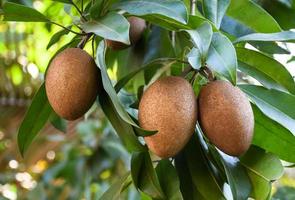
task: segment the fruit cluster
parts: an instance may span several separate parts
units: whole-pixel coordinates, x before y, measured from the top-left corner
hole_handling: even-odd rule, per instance
[[[195,131],[197,120],[205,134],[212,143],[221,150],[229,155],[238,156],[246,152],[250,145],[252,140],[254,125],[254,118],[250,103],[244,93],[239,88],[235,87],[228,82],[219,80],[210,82],[206,85],[202,87],[197,99],[190,83],[183,78],[174,76],[169,76],[155,81],[144,93],[140,101],[138,112],[139,123],[142,128],[148,130],[157,130],[158,132],[151,136],[145,137],[146,144],[152,152],[160,157],[165,158],[174,156],[184,147]],[[47,72],[45,83],[47,96],[50,103],[55,112],[62,117],[69,120],[74,120],[82,116],[87,112],[94,102],[99,92],[99,87],[101,86],[100,73],[92,57],[80,48],[68,48],[57,55],[51,63]],[[140,38],[145,28],[145,21],[135,17],[130,17],[128,20],[130,24],[130,37],[131,45],[134,45]],[[128,45],[113,41],[106,41],[108,47],[115,50],[120,50],[128,47]]]

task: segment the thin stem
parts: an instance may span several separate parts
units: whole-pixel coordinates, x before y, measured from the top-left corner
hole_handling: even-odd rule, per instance
[[[86,44],[92,35],[92,33],[91,33],[84,35],[82,39],[78,45],[77,46],[78,48],[83,49]]]
[[[81,10],[83,14],[84,8],[84,2],[85,1],[81,0]]]
[[[95,43],[96,35],[93,35],[92,42],[92,55],[94,59],[95,56]]]
[[[83,35],[82,36],[86,34],[82,33],[79,33],[72,30],[62,25],[52,21],[49,22],[51,23],[58,26],[63,28],[63,29],[67,30],[72,33],[79,35]]]
[[[83,13],[76,4],[72,1],[71,2],[71,3],[76,9],[82,18],[86,21],[88,20],[84,17]]]
[[[196,0],[190,0],[190,11],[192,15],[195,15],[196,5]]]

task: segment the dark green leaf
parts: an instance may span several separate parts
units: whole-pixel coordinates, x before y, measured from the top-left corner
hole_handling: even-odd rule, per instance
[[[128,173],[119,179],[105,192],[100,199],[101,200],[116,200],[120,199],[120,196],[121,194],[131,183],[130,173]]]
[[[130,44],[129,37],[129,29],[130,25],[126,18],[125,18],[121,15],[115,12],[110,12],[105,16],[97,20],[94,20],[86,22],[81,25],[82,29],[87,33],[91,33],[92,32],[97,35],[109,40],[118,41],[126,44]]]
[[[127,123],[123,120],[121,118],[117,112],[110,98],[106,92],[101,90],[101,94],[99,96],[99,101],[102,109],[116,131],[125,146],[130,152],[135,151],[140,151],[144,150],[144,146],[142,146],[135,135],[135,134],[131,125]]]
[[[235,86],[236,82],[237,58],[235,49],[229,39],[220,33],[214,33],[212,38],[212,42],[210,46],[207,61],[208,67],[213,70],[222,75],[232,82]]]
[[[23,121],[22,121],[18,134],[18,144],[21,155],[23,156],[25,152],[26,151],[33,140],[38,133],[43,127],[46,123],[52,111],[52,109],[48,101],[45,90],[45,84],[43,84],[37,92],[32,101],[31,105],[28,110]]]
[[[223,0],[219,1],[213,0],[203,0],[203,8],[205,17],[211,21],[215,24],[217,28],[219,28],[223,17],[229,5],[230,1],[231,0]]]
[[[161,160],[158,164],[156,168],[156,170],[160,183],[160,184],[167,199],[168,200],[181,200],[183,199],[182,195],[180,191],[180,185],[178,177],[176,170],[170,161],[166,159],[167,160]]]
[[[289,108],[295,108],[295,96],[287,93],[272,89],[267,89],[263,87],[259,86],[249,85],[240,85],[239,87],[243,90],[258,107],[262,112],[272,119],[278,122],[291,131],[295,136],[295,110]]]
[[[49,119],[52,125],[57,129],[65,133],[66,133],[67,129],[67,121],[58,116],[53,110]]]
[[[252,107],[254,114],[255,121],[254,136],[252,143],[264,149],[269,152],[271,152],[279,156],[283,160],[294,163],[295,161],[295,138],[290,131],[285,128],[278,123],[269,118],[262,113],[257,107],[253,105]]]
[[[165,17],[169,19],[172,19],[178,22],[185,24],[187,23],[187,19],[188,17],[186,8],[182,1],[178,0],[125,0],[118,3],[113,6],[114,9],[121,9],[133,15],[142,16],[148,15],[157,17],[158,16]]]
[[[49,22],[49,20],[42,14],[36,10],[32,8],[28,7],[18,4],[7,2],[6,2],[3,7],[4,15],[4,21],[13,21],[32,22]]]
[[[102,0],[96,0],[94,4],[91,7],[90,12],[91,18],[96,20],[100,18],[101,14],[101,9],[102,11],[104,1]]]
[[[208,22],[204,22],[203,24],[199,26],[196,30],[186,30],[186,32],[188,32],[195,47],[198,48],[199,51],[201,55],[202,61],[203,62],[205,62],[206,58],[207,58],[208,52],[211,42],[213,33],[211,25]]]
[[[282,31],[284,32],[270,33],[254,33],[242,36],[242,37],[236,39],[234,42],[235,43],[249,41],[290,41],[295,40],[295,32],[291,31]]]
[[[266,33],[280,32],[281,30],[280,26],[278,24],[270,14],[269,14],[262,8],[250,0],[232,0],[229,6],[226,14],[230,17],[247,27],[251,29],[252,31]]]
[[[136,152],[132,154],[131,165],[131,173],[134,185],[143,192],[153,198],[160,199],[166,199],[163,197],[165,197],[160,185],[157,175],[153,166],[152,163],[149,153],[146,151],[144,152]]]
[[[239,62],[239,69],[245,73],[255,78],[262,84],[268,88],[270,88],[288,91],[294,94],[295,92],[295,85],[294,81],[292,77],[286,68],[280,63],[274,59],[266,55],[256,51],[243,48],[236,48],[236,50]]]
[[[54,34],[51,38],[47,46],[47,50],[48,49],[53,45],[59,41],[61,37],[69,33],[69,30],[63,29],[59,31]],[[70,27],[66,27],[70,29],[71,29],[71,25]]]

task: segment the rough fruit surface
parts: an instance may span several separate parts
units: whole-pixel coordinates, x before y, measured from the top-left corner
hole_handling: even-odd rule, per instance
[[[254,126],[254,118],[251,106],[245,94],[238,88],[233,86],[228,81],[215,81],[208,84],[201,89],[199,97],[199,116],[202,129],[211,142],[224,152],[230,155],[238,156],[246,152],[251,144]]]
[[[156,81],[145,91],[141,99],[139,107],[139,122],[141,127],[147,130],[158,130],[158,132],[151,136],[145,137],[145,140],[150,150],[160,157],[165,158],[171,157],[177,154],[186,144],[194,132],[197,119],[197,104],[195,95],[192,86],[184,78],[169,76]]]
[[[146,27],[146,24],[144,20],[140,18],[131,16],[133,17],[129,17],[128,20],[130,25],[129,36],[131,45],[133,45],[137,43],[141,37],[142,34]],[[106,40],[107,44],[107,46],[114,50],[121,50],[129,47],[130,45],[125,44],[120,42],[110,40]]]
[[[68,48],[63,51],[56,56],[52,61],[49,67],[46,75],[45,82],[46,91],[49,102],[56,113],[60,116],[68,120],[74,120],[80,117],[87,112],[94,102],[98,93],[99,75],[99,71],[92,57],[88,53],[83,50],[76,48]]]

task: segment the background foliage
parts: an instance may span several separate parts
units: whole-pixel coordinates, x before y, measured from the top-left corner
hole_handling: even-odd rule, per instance
[[[249,196],[255,199],[292,199],[294,182],[287,177],[283,177],[280,182],[289,186],[272,189],[272,182],[282,176],[285,166],[292,167],[295,162],[294,136],[295,130],[295,90],[294,77],[289,73],[295,70],[287,66],[287,59],[292,63],[292,44],[295,38],[295,33],[289,30],[295,28],[295,3],[291,0],[222,0],[216,1],[208,0],[198,1],[194,9],[190,1],[166,0],[83,1],[60,0],[56,1],[28,1],[2,2],[1,12],[3,20],[12,22],[1,22],[0,49],[0,87],[1,107],[5,112],[1,112],[0,136],[1,140],[1,191],[3,198],[46,199],[138,199],[244,199]],[[239,86],[250,97],[255,117],[255,131],[252,148],[241,158],[231,157],[220,152],[204,138],[201,128],[197,126],[196,133],[184,150],[172,160],[159,160],[148,153],[137,136],[144,136],[151,133],[140,129],[136,121],[136,109],[144,86],[164,75],[179,75],[187,66],[186,61],[195,69],[200,71],[206,63],[218,78],[224,78]],[[85,49],[94,56],[101,71],[104,90],[85,118],[69,124],[54,113],[48,103],[42,84],[48,64],[56,53],[67,47],[77,46],[80,41],[85,39],[87,33],[94,33]],[[117,52],[106,50],[102,38],[128,43],[128,23],[125,18],[130,15],[142,17],[149,23],[148,27],[139,43],[129,49]],[[15,138],[19,120],[13,118],[7,110],[14,106],[23,117],[23,113],[29,101],[31,104]],[[195,93],[207,81],[199,74],[193,82]],[[17,140],[22,155],[27,151],[23,160],[15,149]],[[43,133],[32,143],[41,128]],[[186,77],[191,80],[192,72]],[[79,26],[86,33],[80,33]],[[60,131],[53,130],[52,125]],[[123,9],[126,13],[118,12]]]

